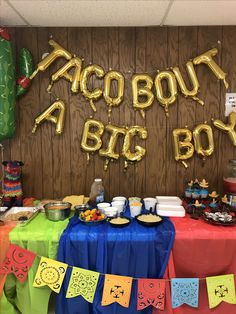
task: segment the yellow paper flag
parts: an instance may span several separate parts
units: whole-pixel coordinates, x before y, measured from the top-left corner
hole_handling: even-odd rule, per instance
[[[67,292],[66,297],[67,298],[72,298],[80,295],[86,300],[91,303],[93,302],[94,297],[99,277],[99,273],[97,272],[92,271],[75,267],[73,267]]]
[[[235,287],[234,281],[234,277],[233,273],[228,275],[217,276],[211,277],[207,277],[206,279],[208,295],[209,305],[210,308],[213,308],[220,304],[223,301],[232,304],[236,304]]]
[[[116,302],[123,306],[127,308],[129,307],[130,296],[131,292],[132,281],[132,277],[119,276],[115,275],[110,275],[106,274],[105,277],[103,293],[102,300],[102,306],[108,305],[113,303]]]
[[[51,289],[57,293],[59,293],[61,288],[62,283],[64,279],[65,275],[68,265],[64,263],[53,260],[45,257],[41,257],[41,258],[33,284],[34,287],[41,287],[46,285],[50,287]]]

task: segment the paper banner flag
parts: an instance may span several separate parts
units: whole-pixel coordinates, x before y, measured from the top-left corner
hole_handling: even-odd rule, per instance
[[[97,272],[92,271],[75,267],[73,267],[67,292],[66,297],[67,298],[72,298],[80,295],[86,300],[91,303],[93,302],[94,297],[99,277],[99,273]]]
[[[28,272],[33,263],[34,260],[36,256],[35,254],[14,244],[10,244],[10,245],[5,258],[3,262],[1,263],[0,268],[0,274],[6,274],[13,273],[19,281],[24,282],[27,278]]]
[[[192,307],[198,308],[199,292],[199,279],[197,278],[173,278],[175,279],[171,279],[171,292],[172,308],[176,308],[180,306],[185,303]]]
[[[220,304],[223,300],[224,301],[231,304],[236,304],[235,287],[234,281],[234,277],[233,273],[228,275],[217,276],[211,277],[207,277],[206,279],[208,295],[209,305],[210,308],[213,308]]]
[[[137,306],[137,310],[142,310],[150,305],[151,305],[160,310],[164,310],[165,300],[165,280],[157,279],[139,279],[138,282],[138,293]]]
[[[108,305],[113,303],[116,302],[123,306],[127,308],[129,307],[130,296],[131,292],[132,281],[132,277],[119,276],[115,275],[110,275],[106,274],[105,277],[103,292],[102,301],[102,306]]]
[[[45,257],[41,257],[41,258],[33,284],[34,287],[41,287],[46,285],[50,287],[51,289],[57,293],[59,293],[61,288],[62,283],[64,279],[65,275],[68,265],[64,263],[53,260]]]

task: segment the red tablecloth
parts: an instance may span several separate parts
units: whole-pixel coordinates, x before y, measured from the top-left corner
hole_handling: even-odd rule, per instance
[[[171,278],[176,277],[185,278],[189,278],[193,277],[202,278],[202,277],[236,273],[236,226],[228,227],[214,226],[208,224],[201,220],[194,220],[188,217],[183,218],[173,218],[171,219],[175,226],[176,232],[176,236],[168,267],[168,276]],[[173,311],[170,309],[165,313],[184,314],[194,314],[198,313],[203,314],[236,314],[236,305],[233,305],[223,302],[217,307],[213,309],[209,309],[208,302],[208,298],[205,279],[200,282],[200,291],[199,308],[195,309],[188,306],[184,305]]]

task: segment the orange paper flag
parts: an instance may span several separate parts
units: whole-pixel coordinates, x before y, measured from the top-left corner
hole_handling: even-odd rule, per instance
[[[119,276],[115,275],[110,275],[106,274],[105,277],[103,293],[102,300],[102,306],[108,305],[113,303],[116,302],[125,307],[128,308],[129,306],[130,297],[132,284],[132,277]]]

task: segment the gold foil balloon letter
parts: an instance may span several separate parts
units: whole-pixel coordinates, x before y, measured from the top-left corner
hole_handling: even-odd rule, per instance
[[[35,133],[38,125],[46,121],[50,121],[56,124],[56,132],[57,134],[61,134],[63,132],[65,116],[65,105],[63,101],[58,99],[56,101],[41,114],[36,118],[35,117],[35,122],[34,127],[32,131],[32,133]],[[58,110],[58,115],[57,117],[51,114],[56,110]]]
[[[139,109],[141,114],[144,119],[145,117],[145,112],[144,110],[151,106],[153,102],[154,98],[154,94],[152,93],[151,89],[153,85],[153,81],[151,77],[149,75],[143,74],[137,74],[132,77],[132,86],[133,102],[133,106],[135,109]],[[145,82],[145,85],[141,87],[137,86],[142,82]],[[145,101],[141,101],[138,97],[143,97],[141,96],[145,97]]]
[[[214,144],[212,128],[209,125],[205,124],[201,124],[194,128],[193,132],[193,136],[195,148],[196,152],[203,157],[204,160],[206,156],[211,156],[214,151]],[[201,134],[204,133],[205,133],[207,137],[208,144],[208,148],[203,148],[202,142],[201,139]]]
[[[161,104],[163,106],[167,117],[169,116],[168,111],[169,105],[175,102],[177,95],[177,88],[176,79],[173,73],[169,71],[165,71],[158,73],[155,79],[155,85],[156,89],[157,99]],[[162,84],[162,80],[166,80],[168,85],[168,93],[169,93],[166,97],[164,94]]]
[[[179,67],[174,67],[172,70],[174,73],[181,90],[182,94],[186,97],[191,97],[202,105],[205,103],[196,96],[199,90],[199,83],[194,67],[193,63],[190,61],[189,60],[186,64],[186,65],[188,76],[191,81],[192,89],[188,89],[185,83],[182,75],[180,71]]]
[[[129,161],[140,161],[144,156],[146,152],[146,149],[138,145],[135,146],[135,152],[131,152],[130,149],[133,137],[135,136],[139,136],[139,138],[144,139],[146,139],[148,135],[146,128],[139,126],[131,126],[127,131],[124,140],[123,148],[122,151],[122,155]]]
[[[30,77],[30,79],[34,78],[36,74],[40,71],[45,71],[57,58],[62,57],[68,60],[72,58],[72,55],[66,50],[58,44],[53,40],[51,40],[53,39],[49,40],[49,45],[51,45],[54,49],[51,53],[46,56],[42,61],[38,63],[36,70],[34,71]]]
[[[114,71],[110,71],[106,73],[104,80],[104,90],[103,95],[105,100],[109,107],[109,113],[110,115],[113,106],[117,106],[122,102],[124,95],[124,77],[120,72]],[[117,81],[117,96],[113,98],[113,97],[110,96],[111,89],[111,85],[112,81]]]
[[[58,79],[63,78],[67,80],[72,83],[71,87],[71,91],[76,94],[79,90],[79,85],[81,70],[82,64],[82,60],[76,56],[69,61],[55,73],[51,76],[51,82],[47,90],[50,91],[55,81],[60,80]],[[73,68],[74,68],[74,72],[73,75],[69,74],[68,71],[69,71]]]
[[[224,84],[226,88],[227,89],[229,85],[228,84],[226,80],[226,75],[227,75],[216,63],[213,59],[213,58],[218,52],[217,48],[214,48],[210,50],[197,57],[194,58],[193,63],[196,65],[203,63],[207,65],[218,79],[223,80]]]
[[[235,112],[231,112],[229,116],[229,124],[225,124],[220,120],[214,120],[213,122],[214,126],[221,130],[222,130],[228,133],[229,137],[235,147],[236,145],[236,134],[235,130],[236,118],[236,114]]]
[[[102,142],[101,137],[104,131],[104,126],[102,122],[97,120],[92,119],[88,119],[85,123],[83,132],[82,136],[81,147],[84,151],[89,152],[94,152],[100,149],[102,145]]]
[[[126,133],[126,129],[124,128],[119,127],[111,125],[108,125],[104,128],[111,133],[110,139],[108,143],[108,145],[106,149],[100,149],[99,151],[99,155],[114,159],[118,159],[119,157],[119,153],[116,153],[115,150],[117,142],[119,135],[125,135]]]
[[[190,159],[193,155],[194,151],[194,147],[192,143],[191,142],[192,138],[192,134],[190,130],[186,129],[174,129],[173,132],[173,138],[174,150],[175,160],[177,161],[181,161],[185,168],[189,167],[185,161],[185,160]]]
[[[96,108],[93,102],[93,101],[98,99],[102,96],[103,92],[101,89],[97,88],[91,91],[88,88],[88,82],[92,74],[95,74],[98,78],[102,78],[104,76],[104,72],[103,68],[98,65],[95,64],[93,65],[88,66],[81,72],[80,88],[84,96],[89,100],[90,104],[91,107],[94,112],[96,112]]]

